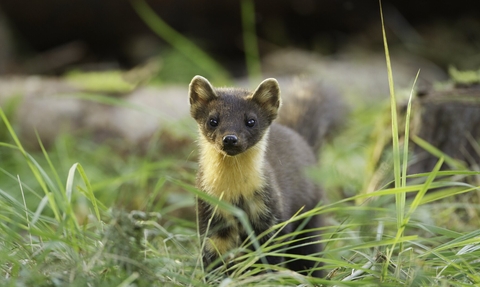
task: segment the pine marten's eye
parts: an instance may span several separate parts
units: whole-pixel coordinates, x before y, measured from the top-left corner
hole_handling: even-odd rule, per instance
[[[252,127],[254,126],[256,122],[255,119],[250,119],[246,121],[246,126],[248,127]]]
[[[209,121],[209,125],[212,127],[217,127],[218,125],[218,120],[213,118],[212,117]]]

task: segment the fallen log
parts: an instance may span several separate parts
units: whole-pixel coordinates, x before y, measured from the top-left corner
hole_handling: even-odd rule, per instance
[[[418,137],[424,140],[448,156],[460,162],[461,165],[478,171],[480,160],[480,84],[458,85],[458,84],[451,89],[443,91],[433,91],[425,93],[418,93],[414,110],[414,117],[416,117],[418,126],[414,134]],[[409,173],[412,174],[432,171],[438,160],[438,157],[428,152],[418,145],[413,143],[413,161],[409,168]],[[457,168],[447,162],[442,165],[442,170]]]

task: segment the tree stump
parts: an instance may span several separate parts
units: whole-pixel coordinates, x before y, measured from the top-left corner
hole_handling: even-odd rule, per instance
[[[464,165],[474,170],[478,170],[480,163],[480,84],[472,85],[457,85],[453,89],[446,91],[434,91],[426,93],[418,93],[413,112],[413,116],[416,120],[418,125],[413,133],[422,139],[426,141],[447,155],[464,163]],[[413,151],[413,161],[409,168],[409,173],[412,174],[432,171],[438,160],[438,158],[426,151],[421,147],[414,144]],[[452,169],[448,164],[444,163],[441,170]]]

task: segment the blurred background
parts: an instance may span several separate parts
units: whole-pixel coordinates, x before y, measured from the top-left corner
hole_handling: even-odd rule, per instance
[[[264,0],[260,1],[238,0],[154,1],[132,0],[44,0],[40,1],[0,0],[0,103],[26,150],[39,153],[42,144],[50,153],[61,175],[65,175],[69,167],[76,162],[82,163],[93,181],[100,181],[94,189],[100,191],[107,206],[114,202],[132,209],[146,209],[145,197],[162,191],[155,210],[170,203],[184,204],[191,213],[193,202],[191,196],[180,195],[178,186],[170,186],[165,190],[155,185],[159,177],[174,178],[193,184],[196,170],[196,123],[189,117],[188,83],[197,73],[206,77],[216,86],[233,85],[252,88],[259,84],[260,77],[277,77],[285,95],[296,87],[289,80],[298,77],[320,81],[328,94],[338,95],[348,108],[329,111],[344,121],[346,128],[332,145],[326,145],[318,177],[326,188],[339,191],[329,193],[333,200],[375,190],[391,179],[390,169],[378,169],[381,162],[390,162],[391,131],[389,105],[389,87],[382,33],[379,1]],[[416,74],[421,69],[415,89],[422,91],[449,82],[449,69],[478,70],[480,66],[480,9],[476,1],[405,1],[383,0],[382,5],[396,91],[400,107],[411,91]],[[28,167],[9,149],[0,150],[1,167],[13,174],[22,174]],[[12,137],[0,125],[0,140],[11,143]],[[19,187],[15,175],[4,182],[1,173],[0,183],[6,182],[13,188]]]
[[[0,0],[0,74],[28,74],[59,75],[72,69],[101,70],[117,68],[128,69],[143,63],[153,57],[167,58],[172,55],[172,48],[149,28],[131,5],[137,1],[117,0],[81,0],[69,1],[53,0],[33,1],[19,0]],[[255,21],[260,55],[264,56],[283,48],[298,48],[326,56],[336,55],[347,51],[366,50],[370,52],[383,51],[378,1],[265,0],[255,2]],[[480,8],[474,0],[444,1],[393,1],[382,1],[391,51],[412,54],[430,62],[445,71],[450,64],[462,69],[478,68],[480,62]],[[159,0],[146,2],[168,25],[198,45],[236,77],[246,75],[241,13],[241,1],[202,0],[192,1]],[[173,68],[167,65],[175,60],[167,61],[163,67],[167,75]],[[167,80],[179,81],[185,80],[173,77]]]

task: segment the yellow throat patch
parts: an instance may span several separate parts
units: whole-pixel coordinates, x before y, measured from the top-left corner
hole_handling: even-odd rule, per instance
[[[200,136],[200,168],[202,168],[203,175],[200,179],[201,189],[210,194],[231,203],[237,201],[240,196],[247,198],[251,197],[255,191],[261,191],[264,185],[265,179],[263,174],[266,148],[268,137],[268,131],[257,144],[244,152],[235,156],[228,156],[218,151],[212,144],[207,141],[203,135]]]

